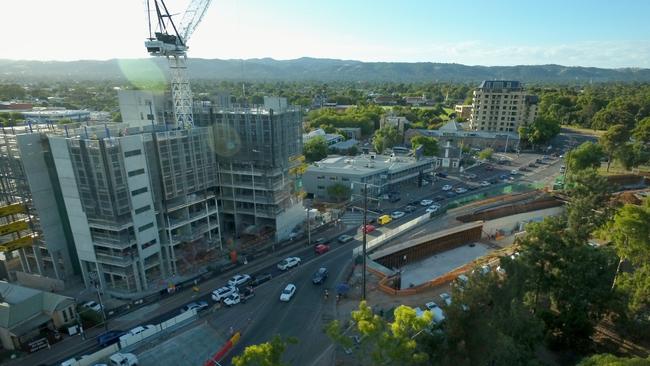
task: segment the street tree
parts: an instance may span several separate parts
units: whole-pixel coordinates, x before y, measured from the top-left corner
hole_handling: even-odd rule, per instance
[[[478,157],[479,159],[484,160],[488,160],[492,158],[494,151],[492,148],[486,148],[479,152]]]
[[[603,150],[608,156],[607,169],[608,173],[612,159],[616,156],[619,156],[621,151],[626,147],[630,137],[630,132],[626,126],[621,124],[612,126],[600,137],[599,142]]]
[[[611,194],[611,186],[605,177],[598,174],[595,169],[585,169],[572,172],[567,181],[567,193],[570,198],[567,208],[567,224],[572,233],[583,240],[587,240],[593,232],[606,224],[611,218],[614,212],[610,204]]]
[[[349,198],[351,192],[350,187],[344,185],[340,183],[336,183],[338,184],[334,184],[327,187],[327,192],[329,196],[339,202]]]
[[[328,146],[326,140],[322,136],[318,136],[311,139],[304,144],[303,151],[305,158],[307,162],[313,162],[321,160],[327,157],[328,153]]]
[[[584,142],[576,148],[570,151],[567,156],[567,164],[570,172],[576,172],[590,168],[596,168],[600,166],[601,160],[604,156],[604,154],[601,146],[592,142]]]
[[[423,154],[426,156],[436,156],[439,150],[438,140],[433,137],[422,136],[418,135],[419,136],[415,136],[411,139],[411,143],[414,149],[416,149],[420,146],[423,146]]]
[[[278,335],[276,335],[268,342],[263,343],[246,347],[243,354],[233,357],[232,362],[233,366],[287,366],[290,364],[282,362],[282,357],[288,345],[297,343],[297,339],[291,337],[284,339]]]
[[[396,145],[400,142],[401,136],[398,130],[393,126],[386,126],[376,131],[373,137],[373,146],[376,152],[381,154],[384,149],[391,148]]]

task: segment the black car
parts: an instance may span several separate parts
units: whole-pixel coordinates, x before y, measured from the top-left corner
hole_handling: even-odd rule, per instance
[[[433,200],[437,202],[440,201],[442,201],[446,198],[440,195],[438,195],[433,198]]]
[[[105,347],[118,342],[121,336],[126,334],[126,332],[125,331],[117,330],[112,330],[104,333],[98,336],[97,339],[98,343],[100,347]]]
[[[328,275],[328,271],[326,268],[322,267],[313,275],[312,282],[315,284],[322,284],[326,279]]]
[[[260,274],[253,276],[253,278],[249,285],[254,287],[259,285],[272,279],[272,275],[269,273],[263,273],[265,274]]]
[[[448,176],[448,174],[443,172],[437,172],[435,175],[442,178],[447,178]]]

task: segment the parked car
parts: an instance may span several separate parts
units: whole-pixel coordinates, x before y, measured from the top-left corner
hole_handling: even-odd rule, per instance
[[[378,223],[382,225],[384,225],[389,223],[393,220],[392,219],[390,215],[383,215],[378,218]]]
[[[458,194],[466,193],[467,191],[467,189],[462,187],[459,187],[455,189],[455,192]]]
[[[375,226],[368,224],[369,225],[365,225],[365,227],[362,227],[362,232],[365,232],[367,234],[373,232],[375,230]]]
[[[328,276],[328,272],[327,268],[323,267],[313,274],[312,281],[315,284],[320,284],[324,282]]]
[[[235,287],[243,285],[251,281],[252,280],[251,276],[247,274],[243,274],[243,275],[238,274],[234,276],[228,281],[228,285]]]
[[[515,169],[514,169],[510,171],[510,174],[513,175],[517,175],[518,173],[519,172]]]
[[[441,195],[438,195],[434,197],[434,201],[439,202],[437,201],[442,201],[446,198],[445,197]]]
[[[480,186],[485,187],[490,185],[491,183],[487,181],[482,181],[478,184],[480,184]]]
[[[269,273],[262,273],[264,274],[259,274],[254,276],[252,280],[249,284],[254,287],[259,286],[259,285],[272,279],[272,275]]]
[[[153,325],[146,325],[144,326],[138,326],[129,330],[126,334],[133,336],[137,335],[146,331],[150,329],[154,329],[156,327]]]
[[[408,213],[410,213],[416,210],[417,209],[416,207],[411,205],[406,205],[408,206],[404,207],[404,211]]]
[[[456,193],[453,191],[447,191],[446,194],[448,197],[452,197],[456,196]]]
[[[277,268],[284,271],[294,267],[298,265],[301,261],[302,260],[298,257],[289,257],[282,260],[279,264],[278,262]]]
[[[440,206],[434,205],[431,206],[426,209],[426,213],[433,213],[438,211],[439,207]]]
[[[314,247],[315,253],[319,255],[327,252],[330,248],[330,246],[325,244],[319,244]]]
[[[94,301],[89,301],[85,303],[81,306],[84,308],[92,310],[96,312],[101,312],[102,308],[102,306]]]
[[[448,185],[444,185],[442,188],[443,191],[450,191],[453,187],[451,185],[447,184]]]
[[[343,234],[344,235],[340,235],[337,240],[341,243],[345,243],[352,240],[353,238],[353,237],[349,235]]]
[[[296,291],[296,285],[289,283],[282,292],[280,297],[280,301],[289,302],[294,295]]]
[[[315,245],[322,244],[327,244],[327,240],[326,239],[321,237],[321,238],[316,239],[314,242]]]
[[[237,292],[239,290],[235,287],[231,286],[225,286],[213,291],[211,296],[214,301],[217,302],[221,301],[224,298],[228,296],[233,293]]]
[[[447,306],[450,306],[452,302],[451,297],[451,295],[445,292],[439,295],[442,300],[444,301]]]
[[[500,174],[499,179],[504,180],[508,180],[509,177],[508,176],[504,174],[505,175],[501,175]]]
[[[432,204],[433,202],[432,200],[428,199],[424,199],[420,201],[420,205],[423,206],[428,206]]]
[[[437,177],[446,178],[447,178],[448,174],[443,172],[438,172],[435,174]]]
[[[438,307],[437,303],[436,303],[433,301],[429,302],[428,301],[425,305],[425,307],[429,310],[431,310]]]
[[[244,303],[250,298],[254,296],[254,289],[250,286],[248,286],[241,291],[239,292],[240,300],[243,304]]]
[[[395,211],[391,213],[391,218],[394,219],[398,219],[404,216],[405,214],[404,212],[400,211]]]
[[[126,332],[121,330],[113,330],[100,334],[97,338],[98,345],[102,348],[118,342],[120,337],[126,334]]]
[[[198,311],[197,312],[205,309],[209,306],[207,302],[203,301],[198,301],[200,302],[193,302],[186,305],[182,308],[181,307],[181,312],[191,311],[189,310],[195,309]]]
[[[240,303],[241,300],[239,295],[238,293],[234,293],[230,295],[223,299],[223,303],[227,306],[229,306],[229,307]]]

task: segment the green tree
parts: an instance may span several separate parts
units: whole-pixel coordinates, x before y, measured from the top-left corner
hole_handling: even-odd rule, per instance
[[[122,116],[120,112],[114,112],[112,113],[111,114],[111,118],[112,122],[122,122]]]
[[[327,192],[329,196],[333,198],[337,201],[342,201],[349,198],[351,192],[349,187],[339,183],[335,184],[327,187]]]
[[[620,151],[625,148],[626,145],[629,140],[630,133],[626,126],[622,125],[614,125],[609,128],[599,139],[599,143],[602,147],[603,151],[608,155],[607,170],[609,172],[610,165],[613,157],[619,154]]]
[[[423,154],[426,156],[434,156],[438,154],[439,149],[438,140],[432,137],[423,136],[419,135],[415,136],[411,139],[411,143],[414,149],[416,149],[420,146],[424,146],[423,149]]]
[[[373,137],[373,146],[376,152],[380,154],[384,152],[382,151],[387,148],[391,148],[399,143],[401,136],[398,131],[394,126],[386,126],[376,131]]]
[[[432,316],[430,312],[425,312],[423,316],[418,317],[414,309],[402,305],[394,310],[394,322],[388,322],[373,312],[366,302],[362,300],[358,309],[352,312],[355,330],[361,335],[360,351],[355,354],[358,356],[357,363],[363,365],[428,365],[429,355],[419,347],[417,339],[428,336],[427,330],[431,326]],[[333,321],[326,328],[326,333],[334,342],[346,348],[351,347],[351,340],[343,334],[343,330],[338,321]]]
[[[482,160],[488,160],[492,158],[494,151],[492,148],[485,148],[478,154],[478,158]]]
[[[322,136],[318,136],[311,139],[304,144],[303,151],[305,158],[307,162],[313,162],[321,160],[327,157],[328,153],[328,146],[326,140]]]
[[[245,348],[243,354],[233,357],[232,362],[233,366],[288,366],[289,364],[282,362],[282,357],[288,345],[297,343],[296,338],[288,338],[284,339],[278,335],[276,335],[268,342],[256,345],[252,345]]]
[[[555,120],[550,118],[539,117],[529,126],[523,129],[524,131],[519,131],[520,136],[522,136],[522,132],[526,140],[533,146],[547,143],[560,132],[561,128],[559,123]]]
[[[570,172],[576,172],[591,168],[596,168],[600,166],[601,160],[604,156],[602,148],[600,145],[588,141],[583,143],[576,148],[570,151],[567,155],[567,164]]]
[[[600,175],[593,169],[586,169],[584,170],[574,171],[567,180],[567,192],[571,199],[568,205],[567,214],[567,219],[568,227],[574,235],[583,240],[587,240],[594,231],[604,226],[611,218],[613,214],[613,210],[610,206],[611,193],[611,186],[605,177]]]
[[[636,127],[632,132],[633,138],[638,142],[644,145],[650,145],[650,117],[646,117],[637,123]]]
[[[636,357],[629,358],[619,357],[609,354],[598,354],[590,357],[585,358],[579,362],[577,366],[650,366],[650,358],[644,359]]]

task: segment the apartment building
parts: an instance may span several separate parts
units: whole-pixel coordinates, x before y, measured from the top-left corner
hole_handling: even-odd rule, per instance
[[[518,81],[505,81],[491,80],[489,81],[483,81],[473,93],[473,97],[472,110],[470,120],[470,129],[478,131],[507,132],[517,132],[519,126],[526,126],[532,124],[537,116],[538,97],[527,93],[522,84]]]

